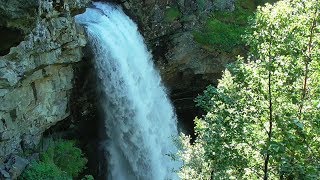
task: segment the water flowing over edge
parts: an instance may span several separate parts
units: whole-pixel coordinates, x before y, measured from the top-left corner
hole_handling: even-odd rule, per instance
[[[105,3],[95,2],[92,7],[87,8],[86,12],[76,17],[77,23],[85,27],[89,41],[89,45],[93,53],[95,61],[95,65],[102,94],[101,103],[104,112],[106,131],[108,137],[104,145],[108,155],[108,179],[122,180],[137,179],[155,180],[174,179],[179,179],[174,171],[179,168],[180,163],[171,159],[170,154],[176,153],[177,149],[172,139],[177,135],[177,121],[173,108],[161,82],[159,74],[154,68],[153,61],[151,55],[147,49],[135,23],[128,17],[123,12],[120,7]]]

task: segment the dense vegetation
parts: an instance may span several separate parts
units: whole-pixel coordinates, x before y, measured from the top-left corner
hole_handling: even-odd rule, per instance
[[[195,31],[193,34],[195,41],[209,48],[217,50],[230,51],[234,48],[238,46],[244,45],[244,41],[241,39],[241,35],[244,34],[248,24],[248,20],[253,14],[253,8],[249,9],[245,9],[250,3],[243,4],[243,1],[238,0],[236,3],[235,10],[231,12],[221,11],[216,11],[206,20],[205,25],[202,29]]]
[[[194,40],[205,47],[206,49],[210,50],[231,52],[235,48],[237,48],[245,46],[245,42],[241,37],[249,27],[248,20],[252,18],[257,6],[263,4],[267,2],[274,2],[277,0],[235,0],[235,6],[233,11],[217,10],[212,13],[206,20],[203,27],[193,32]],[[204,0],[199,0],[198,5],[200,8],[205,5]]]
[[[78,177],[80,172],[84,169],[87,162],[87,160],[82,153],[81,149],[77,148],[74,141],[58,140],[51,143],[47,149],[40,154],[40,161],[32,163],[24,172],[19,179],[24,180],[47,179],[65,180],[70,179],[74,177]],[[85,176],[84,180],[85,179],[94,179],[90,176]]]
[[[316,179],[320,177],[320,48],[320,2],[316,0],[283,0],[272,5],[268,4],[258,8],[254,19],[251,23],[251,32],[245,36],[245,40],[251,49],[247,59],[241,57],[234,63],[229,65],[217,87],[210,86],[196,100],[197,104],[208,113],[203,117],[195,119],[197,139],[194,144],[190,144],[189,137],[180,135],[182,150],[178,153],[184,163],[178,175],[183,179],[311,179]]]

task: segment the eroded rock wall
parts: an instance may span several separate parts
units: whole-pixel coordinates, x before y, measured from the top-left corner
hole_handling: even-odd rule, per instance
[[[73,84],[74,73],[73,69],[73,65],[81,60],[82,56],[82,48],[86,43],[85,37],[82,29],[76,26],[73,17],[74,14],[84,9],[90,0],[79,0],[73,1],[61,0],[49,1],[45,0],[37,1],[31,1],[12,0],[8,1],[0,1],[0,8],[2,16],[0,25],[4,28],[13,28],[21,31],[24,36],[22,41],[15,47],[11,47],[10,52],[5,55],[0,57],[0,164],[4,162],[10,153],[20,153],[26,150],[30,150],[36,147],[42,137],[42,133],[52,126],[70,115],[69,99]]]

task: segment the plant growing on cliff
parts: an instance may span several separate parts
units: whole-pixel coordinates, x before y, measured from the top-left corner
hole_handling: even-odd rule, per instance
[[[67,175],[67,173],[60,170],[54,163],[42,162],[33,162],[28,168],[19,178],[19,179],[24,180],[34,180],[39,179],[43,180],[47,179],[58,180],[69,180],[73,179],[71,177]]]
[[[68,175],[73,177],[77,177],[82,170],[84,169],[87,162],[87,160],[84,156],[81,150],[75,146],[75,142],[74,141],[66,140],[57,140],[49,147],[47,151],[42,154],[42,160],[45,162],[52,162],[58,166],[61,170],[65,171]]]
[[[245,44],[241,36],[244,35],[248,24],[248,20],[253,14],[253,9],[245,9],[242,5],[243,1],[237,0],[236,3],[235,10],[231,12],[217,11],[213,13],[212,17],[208,18],[203,28],[197,31],[194,31],[193,34],[195,41],[201,44],[210,48],[227,51],[231,51],[234,48]]]
[[[166,9],[165,12],[165,21],[170,23],[176,20],[181,17],[182,14],[181,13],[178,8],[174,7],[170,7]]]
[[[259,7],[255,19],[252,23],[252,34],[247,35],[246,39],[252,49],[249,58],[245,61],[239,57],[238,61],[228,67],[219,83],[217,88],[209,86],[202,96],[196,99],[197,104],[208,112],[202,119],[195,119],[197,139],[193,145],[188,144],[188,139],[182,136],[183,148],[179,154],[184,163],[179,174],[182,179],[200,178],[206,179],[317,179],[320,175],[320,96],[320,2],[316,0],[283,0],[271,6]]]
[[[81,149],[77,148],[74,141],[66,140],[58,140],[53,142],[49,145],[48,149],[40,154],[40,161],[32,163],[29,167],[25,170],[20,179],[24,180],[43,179],[55,179],[59,180],[68,179],[72,179],[72,177],[78,177],[79,173],[83,171],[87,162],[87,160],[82,153]]]

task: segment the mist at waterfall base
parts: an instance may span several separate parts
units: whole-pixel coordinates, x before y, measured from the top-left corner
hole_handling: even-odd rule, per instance
[[[85,28],[89,41],[89,45],[93,53],[100,88],[106,98],[101,98],[101,105],[104,113],[105,125],[107,137],[106,141],[103,145],[106,151],[106,158],[108,162],[108,166],[107,179],[118,180],[132,180],[136,179],[147,180],[179,179],[174,171],[179,168],[180,163],[173,160],[170,155],[178,151],[172,139],[177,136],[177,121],[173,108],[161,82],[159,74],[154,68],[151,54],[148,51],[135,23],[128,17],[124,13],[119,6],[97,2],[95,2],[91,8],[87,8],[86,13],[76,16],[76,21]]]

